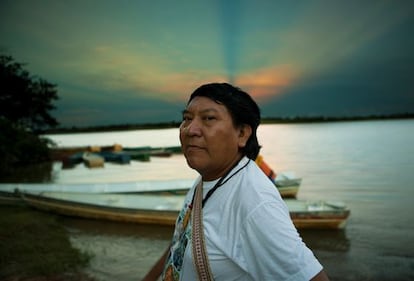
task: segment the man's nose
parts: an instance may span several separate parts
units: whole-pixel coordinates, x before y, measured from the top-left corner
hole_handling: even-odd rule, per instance
[[[189,123],[186,129],[186,131],[187,135],[191,136],[200,135],[201,133],[201,128],[200,123],[197,119],[193,119],[190,124]]]

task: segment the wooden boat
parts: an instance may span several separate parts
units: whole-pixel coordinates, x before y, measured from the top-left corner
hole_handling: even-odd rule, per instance
[[[131,157],[131,159],[141,161],[146,162],[150,161],[151,154],[150,151],[151,147],[147,146],[143,147],[131,148],[126,147],[122,150],[123,152]]]
[[[82,156],[82,158],[86,166],[90,168],[103,167],[104,165],[104,158],[101,156],[95,153],[88,152],[84,152]]]
[[[54,212],[58,214],[79,217],[145,224],[174,225],[177,215],[183,204],[185,196],[173,196],[138,194],[114,194],[92,193],[62,192],[51,192],[33,193],[25,192],[21,194],[23,199],[29,205],[42,210]],[[308,228],[329,229],[344,228],[350,212],[342,203],[316,202],[308,202],[289,199],[285,201],[288,207],[294,225],[299,229]]]
[[[282,172],[277,175],[274,179],[273,182],[279,191],[282,197],[285,198],[296,198],[298,192],[301,184],[302,179],[298,177],[296,177],[294,173],[290,171],[285,171],[287,172]]]
[[[142,146],[140,147],[127,147],[123,148],[123,151],[131,155],[131,157],[136,158],[139,160],[141,159],[143,155],[147,156],[148,160],[151,156],[158,157],[168,157],[172,156],[173,152],[173,151],[167,148],[161,147]]]
[[[120,164],[129,164],[131,159],[131,156],[128,154],[121,151],[105,151],[107,150],[99,152],[97,154],[104,158],[105,161],[108,162],[112,162]]]
[[[64,215],[94,219],[98,219],[132,223],[166,225],[174,225],[178,213],[182,206],[184,200],[184,196],[172,196],[125,194],[80,193],[72,192],[43,192],[39,194],[24,192],[22,195],[23,200],[29,205],[38,209]]]
[[[284,200],[288,207],[293,222],[298,229],[304,229],[308,228],[317,229],[341,229],[345,228],[350,212],[346,205],[342,202],[320,201],[311,202],[307,201],[291,199],[286,199]]]
[[[277,175],[264,160],[262,155],[258,155],[255,161],[256,163],[270,180],[273,182],[278,189],[280,193],[283,198],[296,198],[302,179],[295,176],[293,172],[283,172]]]
[[[168,147],[163,147],[167,150],[173,153],[174,154],[181,154],[183,153],[182,150],[181,146],[170,146]]]
[[[194,179],[170,179],[168,180],[145,180],[132,182],[110,183],[97,183],[75,184],[53,184],[31,183],[16,183],[0,184],[0,191],[11,193],[18,191],[19,192],[29,192],[34,194],[44,192],[67,192],[90,193],[116,193],[131,194],[135,193],[140,194],[147,194],[180,195],[178,194],[184,195],[194,183]]]
[[[158,194],[183,195],[187,193],[189,189],[194,183],[194,179],[171,179],[169,180],[155,180],[113,183],[98,183],[76,184],[54,184],[20,183],[0,184],[0,191],[5,191],[12,192],[15,190],[37,192],[51,191],[72,192],[95,193],[137,193]],[[289,179],[287,185],[287,181],[281,173],[275,183],[275,184],[283,198],[295,197],[299,188],[300,180],[299,178],[296,182]]]

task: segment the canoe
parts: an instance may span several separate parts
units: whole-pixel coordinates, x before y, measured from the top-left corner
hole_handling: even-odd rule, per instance
[[[194,183],[194,179],[170,179],[166,180],[146,180],[131,182],[109,183],[96,183],[74,184],[53,184],[31,183],[10,183],[0,184],[0,191],[11,193],[18,192],[24,192],[26,191],[31,193],[52,192],[67,192],[90,193],[119,193],[156,194],[184,195]]]
[[[171,179],[167,180],[154,180],[129,182],[109,183],[98,183],[76,184],[56,184],[18,183],[0,184],[0,191],[5,191],[12,192],[15,190],[37,192],[51,191],[72,192],[95,193],[138,193],[159,194],[182,195],[186,194],[191,186],[194,184],[194,179]],[[288,198],[295,197],[298,191],[300,183],[300,179],[292,180],[291,178],[287,179],[281,173],[276,179],[275,184],[283,198]]]
[[[174,154],[181,154],[183,153],[182,150],[181,146],[170,146],[168,147],[163,147],[167,150],[173,153]]]
[[[147,151],[142,150],[142,151],[124,150],[123,149],[123,153],[130,156],[129,157],[133,160],[135,160],[145,162],[149,162],[151,158],[151,154]]]
[[[167,148],[161,147],[142,146],[140,147],[127,147],[123,148],[123,151],[129,154],[133,157],[137,157],[137,161],[141,159],[138,157],[142,157],[142,155],[147,155],[148,159],[152,156],[159,157],[168,157],[172,156],[173,152],[173,151]]]
[[[275,185],[278,189],[280,193],[283,198],[296,198],[302,179],[295,176],[294,172],[289,171],[280,173],[281,174],[276,174],[273,170],[264,160],[263,155],[258,155],[255,162],[258,166],[263,172]]]
[[[172,196],[141,194],[115,194],[93,193],[59,192],[48,192],[36,193],[24,192],[22,195],[23,200],[29,205],[38,209],[53,212],[62,215],[72,216],[95,219],[144,224],[170,225],[174,225],[177,215],[183,204],[185,196],[178,195]],[[285,201],[288,207],[294,225],[299,229],[307,228],[320,229],[331,229],[344,228],[350,213],[349,209],[342,203],[338,202],[331,203],[322,201],[318,202],[310,202],[291,199]]]
[[[104,158],[101,156],[95,153],[88,152],[84,152],[82,156],[82,158],[84,162],[85,165],[90,168],[103,167],[104,165]]]
[[[121,164],[129,164],[131,159],[131,156],[128,154],[121,151],[101,151],[97,153],[97,154],[104,158],[105,161],[107,162],[111,162]]]
[[[298,192],[301,184],[302,179],[298,177],[296,177],[294,173],[290,171],[285,171],[287,172],[282,172],[277,175],[273,180],[273,182],[279,191],[282,197],[285,198],[296,198]]]
[[[71,192],[45,192],[38,194],[32,194],[28,192],[23,192],[22,197],[24,202],[33,207],[42,210],[51,212],[62,215],[94,219],[133,223],[144,224],[169,225],[174,225],[177,215],[182,206],[184,200],[184,196],[172,196],[124,194],[79,193]]]
[[[350,212],[346,205],[342,202],[324,201],[315,201],[311,202],[302,200],[288,199],[284,200],[288,207],[293,222],[298,229],[341,229],[345,228]]]

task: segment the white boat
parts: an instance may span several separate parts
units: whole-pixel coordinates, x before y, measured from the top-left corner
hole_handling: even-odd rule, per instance
[[[68,192],[91,193],[143,193],[166,194],[185,194],[194,183],[194,179],[170,179],[168,180],[147,180],[131,182],[107,183],[97,183],[75,184],[58,184],[16,183],[0,184],[0,191],[9,192],[19,191],[23,192],[27,191],[32,193],[51,192]]]
[[[97,183],[75,184],[60,184],[14,183],[0,184],[0,191],[12,192],[16,190],[23,191],[43,192],[50,191],[72,192],[93,193],[148,193],[161,194],[184,195],[194,183],[194,179],[171,179],[167,180],[155,180],[128,182],[110,183]],[[293,173],[283,173],[278,175],[274,181],[275,185],[278,189],[283,198],[287,198],[296,197],[301,181],[301,179],[295,177]]]
[[[62,215],[123,222],[146,224],[169,225],[174,225],[178,213],[182,206],[185,196],[140,195],[134,194],[114,194],[63,192],[48,192],[36,193],[24,192],[21,195],[24,202],[33,207],[38,209],[55,213]]]
[[[344,202],[338,201],[310,201],[291,199],[286,199],[284,200],[287,205],[293,222],[298,229],[341,229],[345,228],[350,212],[349,208],[345,204]]]
[[[272,168],[267,164],[262,155],[258,155],[255,162],[258,166],[263,172],[275,185],[278,189],[280,193],[283,198],[296,198],[302,179],[295,176],[294,172],[284,172],[276,174]]]
[[[147,224],[174,225],[177,215],[183,204],[185,196],[181,195],[174,196],[164,195],[136,194],[81,193],[75,192],[25,192],[21,194],[23,201],[32,206],[39,209],[54,212],[63,215],[74,216],[88,218]],[[309,202],[289,199],[285,201],[288,207],[293,222],[297,228],[344,228],[350,212],[345,205],[339,203],[319,202]]]
[[[277,175],[273,181],[280,193],[283,198],[296,198],[302,179],[296,176],[293,172],[289,171],[287,172],[283,172]]]

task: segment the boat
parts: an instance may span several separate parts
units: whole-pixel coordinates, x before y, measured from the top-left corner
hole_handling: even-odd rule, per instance
[[[56,184],[34,183],[12,183],[0,184],[0,191],[5,191],[12,192],[15,190],[36,192],[51,191],[72,192],[95,193],[139,193],[173,195],[185,195],[194,183],[194,179],[169,179],[167,180],[155,180],[128,182],[74,184]],[[300,179],[292,178],[292,174],[287,174],[286,176],[282,173],[275,179],[275,185],[283,198],[290,198],[296,196],[300,183]]]
[[[132,223],[166,225],[174,225],[177,216],[183,204],[185,196],[181,195],[174,196],[164,195],[138,194],[119,194],[97,193],[61,192],[44,192],[38,193],[24,192],[21,193],[23,201],[35,208],[56,213],[62,215],[73,216],[94,219],[98,219]],[[302,201],[294,199],[285,200],[294,224],[298,229],[339,229],[344,228],[350,213],[349,209],[341,202],[330,202],[320,201],[314,202]]]
[[[277,188],[283,198],[296,198],[302,179],[296,176],[293,172],[289,171],[280,173],[281,174],[276,174],[264,160],[263,155],[258,155],[255,161],[258,166],[264,173],[273,183]]]
[[[167,150],[173,153],[174,154],[181,154],[183,153],[182,150],[181,146],[169,146],[167,147],[163,147]]]
[[[102,150],[99,152],[95,154],[97,154],[104,158],[105,161],[108,162],[112,162],[120,164],[129,164],[131,159],[131,156],[128,154],[121,151],[112,151]]]
[[[299,229],[341,229],[345,228],[350,212],[349,208],[342,202],[338,201],[310,201],[291,199],[286,199],[284,200],[288,207],[294,225]]]
[[[174,196],[126,194],[90,193],[64,192],[49,192],[35,193],[21,192],[22,200],[32,207],[62,215],[94,219],[143,224],[170,225],[174,225],[177,215],[182,206],[185,196]]]
[[[275,186],[276,186],[280,193],[283,198],[296,198],[301,184],[302,180],[301,178],[296,176],[294,172],[290,171],[285,171],[280,173],[272,180]]]
[[[73,184],[58,184],[36,183],[8,183],[0,184],[0,192],[4,192],[13,193],[17,191],[22,192],[38,193],[45,192],[67,192],[90,193],[101,193],[142,194],[183,195],[185,194],[194,183],[194,179],[169,179],[167,180],[144,180],[131,182],[109,183],[95,183]]]
[[[127,147],[123,148],[123,152],[130,154],[133,159],[135,159],[139,160],[143,158],[145,155],[148,159],[152,156],[157,157],[168,157],[172,156],[173,152],[173,151],[167,148],[161,147],[141,146],[139,147]]]
[[[103,167],[104,165],[104,158],[98,154],[90,152],[84,152],[82,156],[82,160],[83,159],[85,165],[90,168]]]
[[[125,153],[131,157],[131,159],[144,162],[148,162],[150,161],[151,153],[150,154],[151,147],[149,146],[145,146],[141,147],[137,147],[133,148],[129,147],[125,147],[121,150]]]

